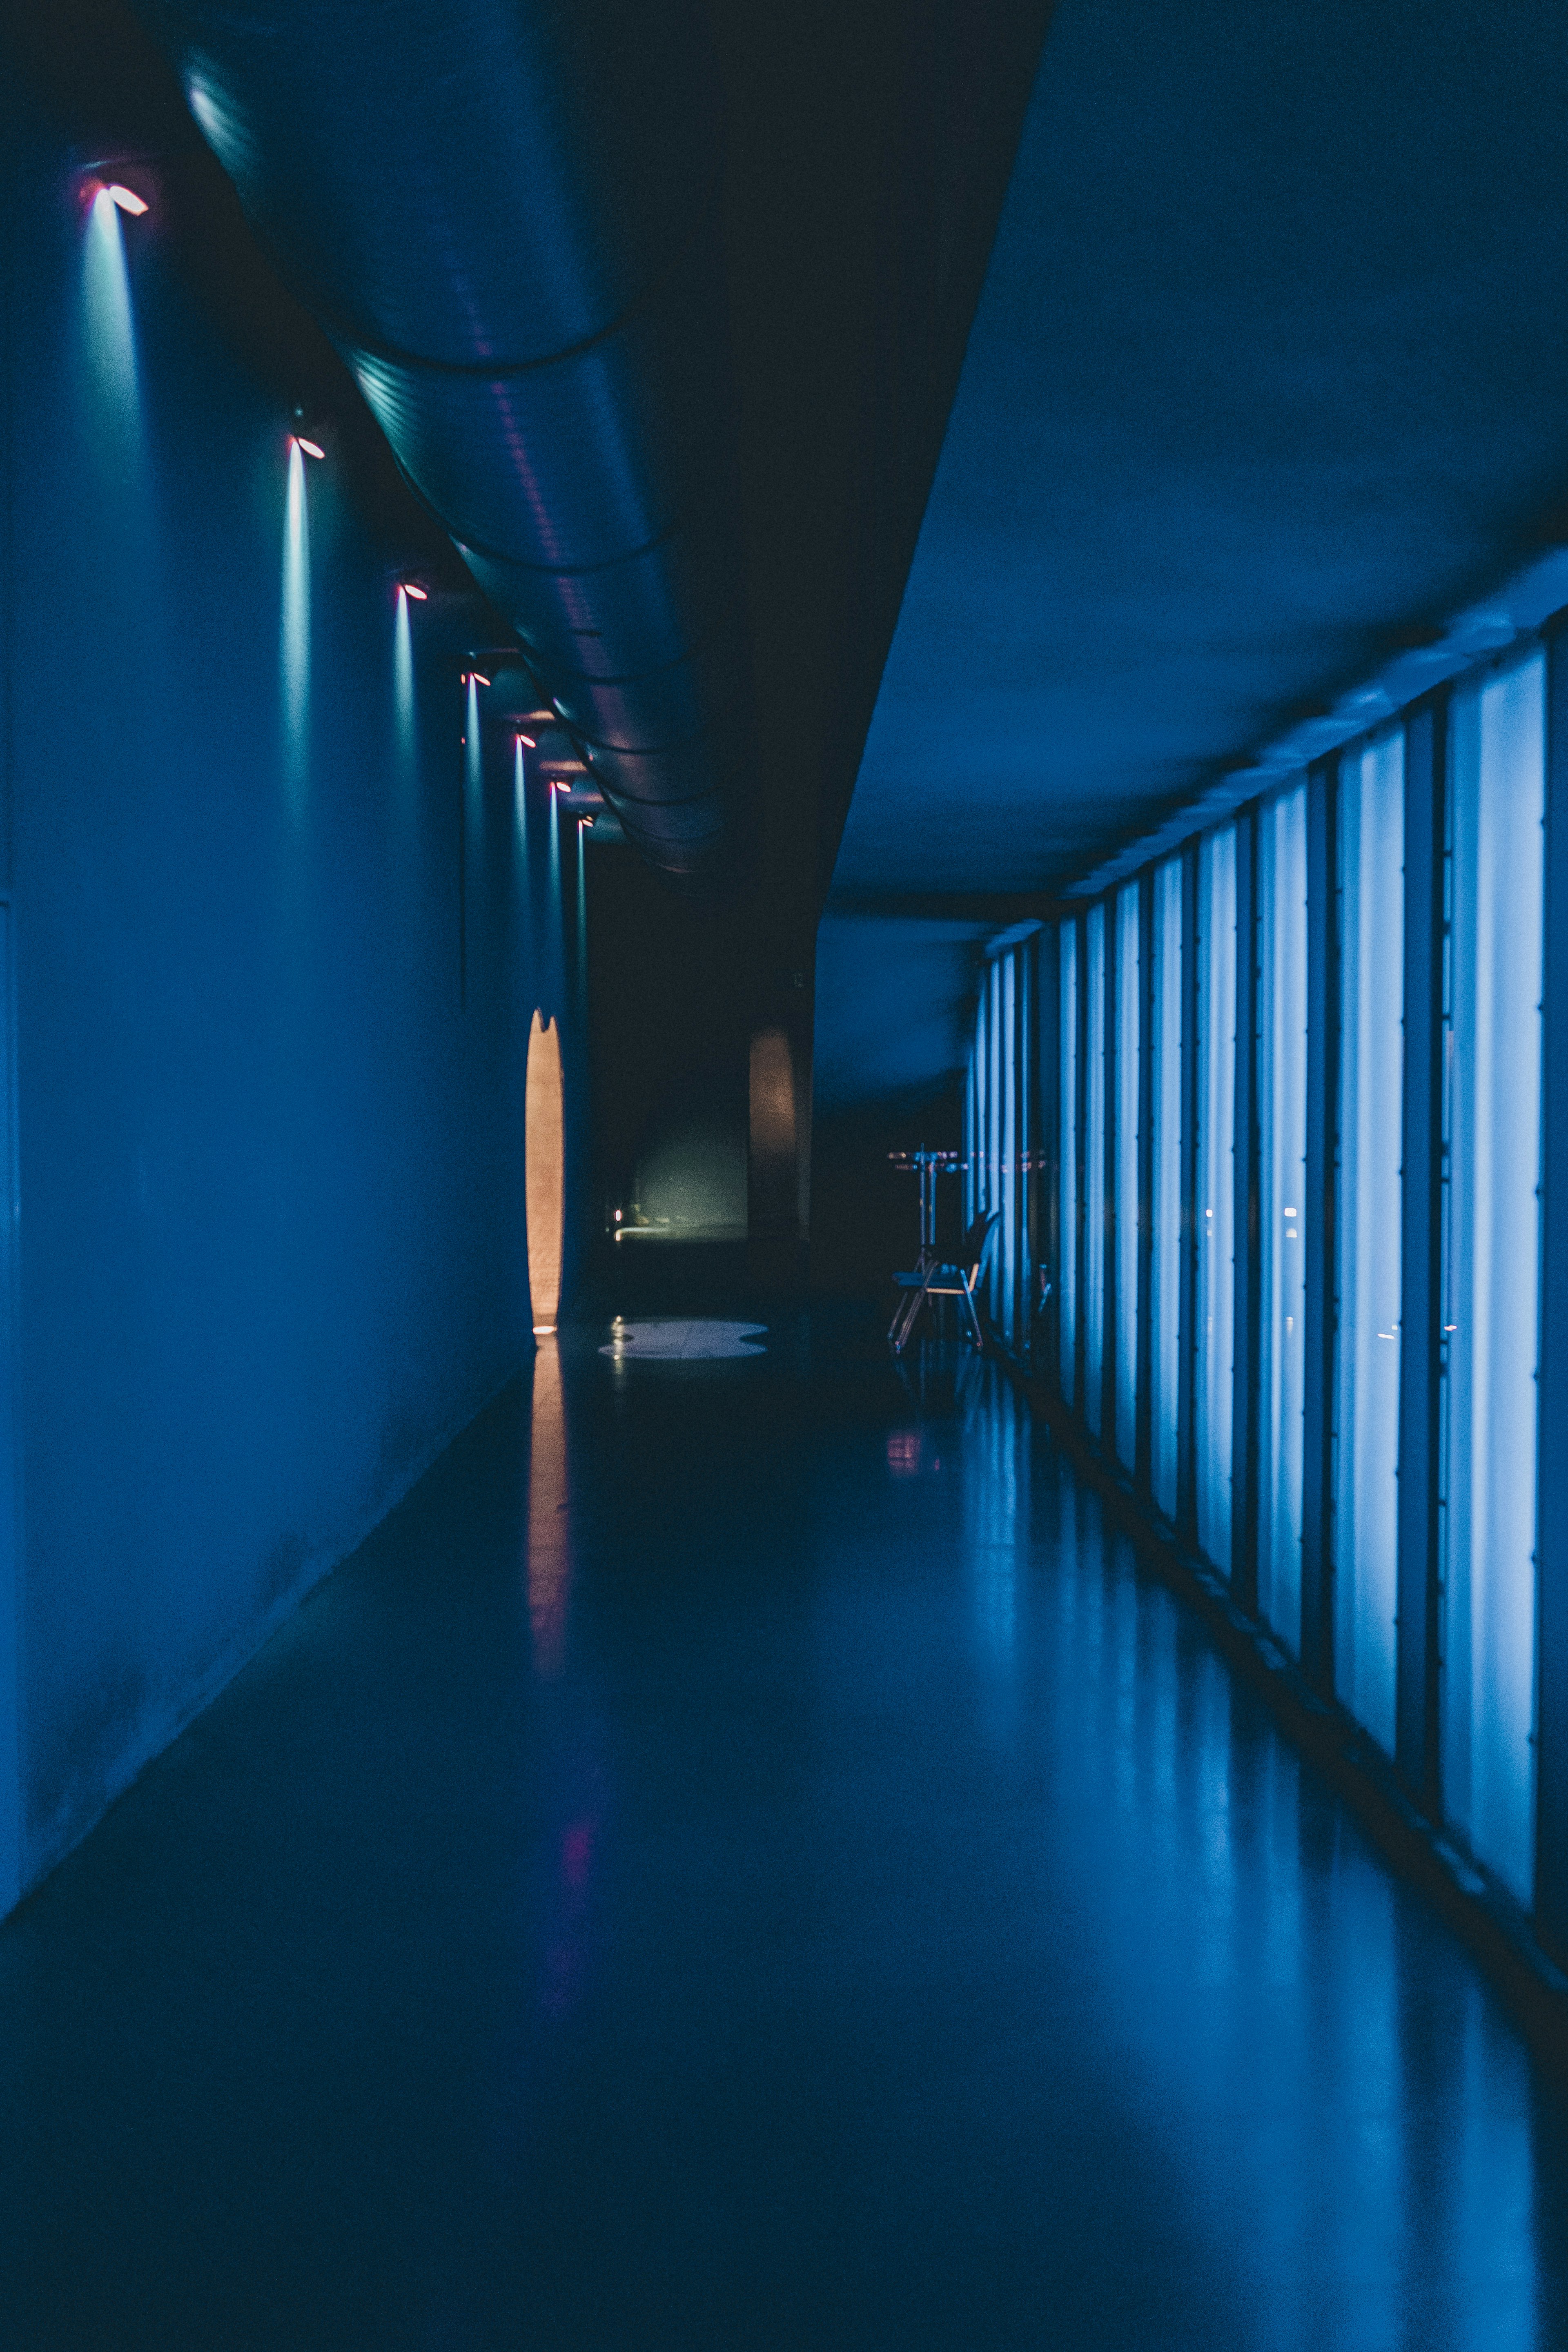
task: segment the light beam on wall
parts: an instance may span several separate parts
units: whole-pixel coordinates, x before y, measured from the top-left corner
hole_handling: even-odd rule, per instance
[[[585,842],[586,820],[579,818],[574,827],[576,841],[575,913],[576,1003],[579,1019],[585,1022],[588,986],[585,880]]]
[[[395,725],[399,753],[405,774],[411,773],[415,763],[416,729],[414,669],[408,590],[400,584],[396,601],[394,647],[394,691]]]
[[[525,1189],[530,1287],[534,1333],[542,1338],[555,1331],[559,1310],[563,1236],[563,1100],[559,1031],[554,1022],[544,1023],[536,1010],[531,1025],[526,1074],[525,1108]]]
[[[304,787],[307,755],[310,675],[310,549],[304,457],[298,439],[291,438],[289,446],[284,543],[281,611],[280,667],[286,777],[290,795],[297,803]]]
[[[104,405],[128,445],[140,432],[140,398],[132,309],[120,211],[110,188],[100,185],[90,201],[85,243],[83,295],[88,344],[91,363]]]

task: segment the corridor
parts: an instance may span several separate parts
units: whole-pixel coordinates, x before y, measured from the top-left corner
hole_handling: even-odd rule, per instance
[[[27,2352],[540,2347],[542,2352],[988,2352],[1055,2346],[1144,2352],[1521,2352],[1567,2342],[1563,2108],[1465,1953],[1385,1869],[1165,1589],[1146,1580],[994,1365],[934,1354],[892,1368],[871,1319],[826,1312],[776,1321],[763,1354],[718,1357],[569,1331],[499,1401],[0,1929],[0,2341]]]

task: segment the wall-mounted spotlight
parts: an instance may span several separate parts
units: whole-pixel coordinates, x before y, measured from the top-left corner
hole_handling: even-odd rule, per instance
[[[301,435],[296,434],[293,438],[295,444],[304,456],[316,460],[324,460],[325,453],[323,446],[315,441]]]
[[[426,586],[412,579],[402,579],[398,584],[403,593],[414,601],[423,602],[428,600],[429,592]]]
[[[535,739],[526,734],[520,732],[517,738],[518,742],[524,747],[530,749],[536,749]]]
[[[115,205],[122,212],[132,216],[142,216],[149,211],[149,205],[146,200],[131,188],[121,184],[106,184],[106,192]]]
[[[468,674],[469,682],[488,688],[491,683],[491,678],[475,670]]]

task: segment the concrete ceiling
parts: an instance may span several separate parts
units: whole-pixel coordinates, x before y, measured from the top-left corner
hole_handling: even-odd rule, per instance
[[[868,910],[917,895],[1059,889],[1073,879],[1568,533],[1568,48],[1560,11],[1540,0],[1494,11],[1473,0],[1201,0],[1178,10],[1159,0],[1061,0],[1048,36],[844,835],[828,906],[840,908],[817,1007],[821,1052],[841,1066],[840,1031],[856,1030],[863,1093],[910,1082],[910,1055],[894,1025],[879,1045],[849,1005],[861,971],[889,997],[889,959],[924,1004],[913,962],[940,950]]]

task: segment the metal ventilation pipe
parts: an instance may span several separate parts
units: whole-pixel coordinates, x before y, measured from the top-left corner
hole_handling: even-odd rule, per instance
[[[713,196],[718,156],[707,61],[688,0],[654,9],[632,0],[137,0],[181,73],[195,121],[236,184],[252,225],[346,359],[409,481],[449,531],[476,578],[508,620],[626,832],[657,867],[691,877],[714,865],[749,752],[749,690],[740,563],[733,539],[724,303]]]

